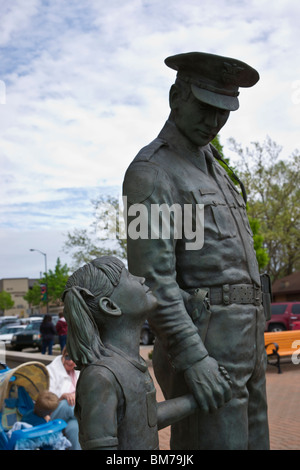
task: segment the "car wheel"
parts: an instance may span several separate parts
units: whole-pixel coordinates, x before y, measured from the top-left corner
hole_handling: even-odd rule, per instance
[[[283,325],[279,324],[271,324],[269,327],[269,331],[272,332],[276,332],[285,331],[286,329]]]
[[[146,345],[148,345],[150,342],[150,336],[148,331],[146,330],[142,330],[141,335],[141,344]]]

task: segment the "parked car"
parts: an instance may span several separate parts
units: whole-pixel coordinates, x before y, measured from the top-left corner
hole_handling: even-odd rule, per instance
[[[13,335],[25,329],[27,325],[23,325],[7,324],[1,328],[0,333],[0,342],[4,342],[6,345],[10,345]]]
[[[155,336],[150,327],[147,320],[146,320],[141,330],[140,341],[140,343],[144,345],[148,345],[153,344],[155,337]]]
[[[293,323],[298,321],[300,321],[300,301],[298,302],[280,302],[271,304],[271,318],[266,324],[265,330],[270,332],[273,331],[282,331],[289,330],[293,329]]]
[[[18,316],[4,316],[0,317],[0,329],[6,325],[10,323],[10,324],[15,323],[19,323],[19,321]]]
[[[11,347],[15,350],[20,351],[25,348],[37,348],[41,350],[42,343],[40,331],[40,326],[43,320],[37,320],[29,323],[24,330],[13,335],[11,342]],[[52,320],[55,325],[58,319],[58,316],[52,316]],[[54,344],[58,344],[58,334],[54,340]]]
[[[29,317],[26,317],[21,319],[20,321],[21,323],[26,325],[33,322],[38,321],[42,321],[43,319],[43,317],[41,316],[33,316]]]

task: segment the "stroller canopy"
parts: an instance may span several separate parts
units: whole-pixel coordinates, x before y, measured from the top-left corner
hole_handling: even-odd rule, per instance
[[[0,412],[1,410],[5,399],[8,398],[11,385],[13,384],[18,387],[23,386],[33,400],[35,401],[39,393],[44,390],[48,390],[49,386],[49,374],[45,365],[39,362],[27,362],[15,368],[1,373],[0,376]],[[13,381],[9,380],[14,377]]]

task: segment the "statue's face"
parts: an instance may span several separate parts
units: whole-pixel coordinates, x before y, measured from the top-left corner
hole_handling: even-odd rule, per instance
[[[149,287],[145,285],[145,278],[134,276],[125,269],[123,269],[119,283],[114,290],[110,298],[114,302],[119,306],[123,314],[129,314],[138,316],[142,316],[144,313],[148,313],[154,310],[157,306],[157,301]]]
[[[192,93],[191,93],[186,101],[181,98],[179,93],[177,97],[175,93],[172,101],[171,97],[171,106],[175,123],[179,130],[196,146],[205,146],[217,135],[228,119],[230,111],[225,110],[211,106],[196,99]]]

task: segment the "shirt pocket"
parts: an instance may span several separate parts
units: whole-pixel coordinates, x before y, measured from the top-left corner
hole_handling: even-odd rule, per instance
[[[213,201],[211,208],[212,213],[215,224],[217,228],[219,237],[220,239],[231,238],[236,237],[237,234],[236,229],[236,225],[230,210],[226,203],[218,201]],[[205,219],[204,221],[204,227],[205,225]]]
[[[236,223],[230,208],[223,198],[212,188],[201,187],[200,189],[191,191],[192,199],[198,204],[204,204],[205,211],[204,214],[204,232],[207,229],[214,232],[217,239],[223,239],[236,237],[237,234]]]
[[[231,183],[228,186],[230,190],[239,211],[245,227],[248,233],[253,237],[253,233],[250,226],[245,202],[243,198],[236,187]]]

